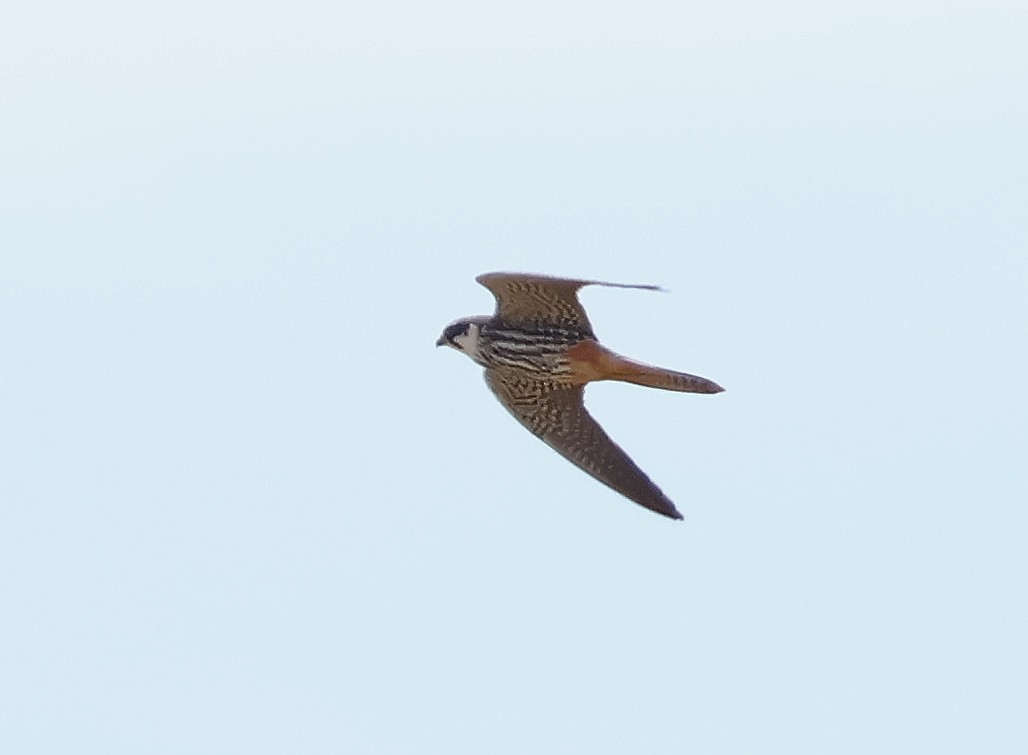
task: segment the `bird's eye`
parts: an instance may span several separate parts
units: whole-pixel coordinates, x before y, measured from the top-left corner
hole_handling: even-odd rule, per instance
[[[465,323],[454,323],[446,328],[444,335],[445,337],[450,343],[454,343],[455,338],[460,335],[466,335],[469,326]]]

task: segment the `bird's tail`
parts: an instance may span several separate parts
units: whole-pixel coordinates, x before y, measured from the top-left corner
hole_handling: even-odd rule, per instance
[[[671,391],[710,394],[722,392],[724,388],[709,379],[689,374],[652,366],[622,358],[621,363],[608,379],[617,380]]]
[[[657,367],[625,358],[591,340],[574,346],[569,353],[576,367],[576,372],[584,377],[586,381],[599,380],[614,380],[672,391],[711,394],[722,392],[724,388],[712,381],[702,377]]]

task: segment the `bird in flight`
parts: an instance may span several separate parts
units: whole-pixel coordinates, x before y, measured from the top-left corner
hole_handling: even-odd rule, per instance
[[[495,296],[497,306],[493,315],[462,318],[448,325],[436,343],[462,352],[484,368],[485,381],[501,404],[524,426],[570,462],[604,484],[638,504],[674,520],[683,518],[673,503],[609,436],[583,406],[584,385],[598,380],[614,380],[673,391],[712,394],[725,390],[709,379],[635,362],[600,345],[576,293],[585,285],[660,290],[657,286],[609,283],[494,271],[475,278]]]

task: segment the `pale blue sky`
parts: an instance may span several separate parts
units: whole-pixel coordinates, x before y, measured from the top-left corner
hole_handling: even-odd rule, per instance
[[[0,751],[7,753],[1020,753],[1028,751],[1028,513],[1028,7],[1022,2],[569,3],[537,3],[132,3],[22,3],[6,10],[0,38]],[[472,278],[495,268],[664,285],[669,293],[598,289],[583,294],[600,338],[626,355],[712,378],[729,390],[711,398],[603,384],[588,389],[589,408],[677,503],[687,519],[672,523],[623,500],[557,457],[505,415],[468,359],[432,344],[450,319],[491,311],[492,299]]]

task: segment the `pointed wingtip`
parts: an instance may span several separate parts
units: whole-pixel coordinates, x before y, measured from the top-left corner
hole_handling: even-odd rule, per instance
[[[586,285],[596,285],[610,287],[629,289],[635,289],[659,292],[664,293],[669,293],[668,289],[662,287],[654,284],[649,284],[629,283],[629,284],[600,281],[589,281]]]
[[[651,510],[667,518],[679,521],[685,519],[682,514],[672,502],[665,497],[665,499],[659,508],[647,506]]]
[[[696,378],[697,384],[695,388],[692,392],[707,394],[717,394],[725,391],[726,389],[719,384],[711,380],[704,378]]]

